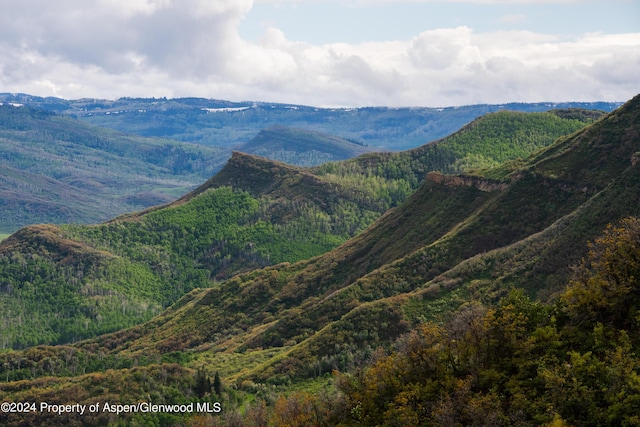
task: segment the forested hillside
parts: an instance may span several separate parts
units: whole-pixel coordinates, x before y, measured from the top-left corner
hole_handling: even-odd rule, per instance
[[[21,226],[36,223],[85,223],[105,221],[116,215],[171,201],[201,183],[222,166],[227,155],[221,149],[152,138],[142,138],[88,125],[82,122],[45,111],[0,104],[0,207],[2,214],[0,221],[0,232],[14,231]]]
[[[0,243],[5,277],[32,272],[33,261],[47,260],[50,271],[71,271],[97,308],[101,297],[120,298],[130,278],[113,288],[107,275],[91,284],[82,281],[113,260],[124,263],[137,256],[128,277],[164,277],[159,290],[175,291],[193,269],[186,262],[225,259],[218,247],[234,246],[225,240],[214,249],[205,245],[222,235],[250,236],[252,245],[240,245],[248,261],[263,256],[259,231],[286,233],[288,223],[297,224],[290,208],[304,206],[331,219],[323,224],[340,229],[331,209],[352,202],[362,210],[395,205],[364,230],[325,253],[310,258],[270,265],[232,276],[230,269],[208,288],[194,289],[147,323],[69,345],[35,347],[1,353],[0,400],[129,404],[150,399],[157,403],[222,402],[222,414],[190,413],[183,416],[153,413],[111,414],[102,410],[82,418],[68,413],[52,421],[43,414],[2,414],[0,421],[13,426],[23,422],[98,425],[108,422],[207,425],[408,425],[455,424],[506,425],[632,425],[637,422],[640,366],[636,319],[638,308],[638,218],[640,214],[640,95],[614,112],[524,158],[486,169],[500,149],[484,157],[470,173],[445,174],[420,165],[421,152],[363,156],[355,161],[309,170],[239,154],[209,182],[171,205],[129,215],[95,227],[28,228]],[[431,150],[455,152],[460,136],[482,127],[480,120],[424,151],[424,159],[438,158]],[[391,182],[416,191],[408,197],[388,198]],[[270,215],[270,224],[261,225],[252,208]],[[314,243],[314,238],[297,241],[291,234],[292,246]],[[42,268],[30,276],[35,281],[47,270]],[[183,261],[175,255],[194,248]],[[278,242],[276,235],[263,234],[268,242]],[[419,184],[412,181],[426,171],[426,179]],[[458,153],[475,154],[471,145]],[[229,208],[208,209],[219,202]],[[346,172],[350,167],[356,174],[352,180]],[[73,266],[89,266],[80,272]]]
[[[19,347],[44,343],[64,343],[127,327],[147,320],[194,288],[206,288],[237,273],[282,262],[295,262],[325,253],[362,231],[387,210],[404,202],[418,185],[420,175],[430,170],[447,170],[455,167],[456,160],[483,152],[487,163],[517,157],[551,143],[555,137],[569,133],[592,120],[595,113],[575,111],[576,118],[563,119],[552,113],[498,113],[487,116],[438,143],[407,152],[365,156],[355,162],[333,163],[324,169],[306,170],[237,152],[223,169],[207,182],[174,203],[137,214],[128,214],[103,224],[92,226],[34,226],[25,228],[0,244],[0,279],[3,285],[0,302],[3,308],[2,347]],[[496,127],[482,148],[480,130]],[[338,168],[340,173],[326,173],[327,168]],[[367,257],[372,260],[389,249]],[[43,296],[43,289],[55,289]],[[381,171],[375,174],[370,171],[374,167]],[[371,159],[382,159],[375,165]],[[449,153],[442,158],[437,153]]]
[[[554,304],[544,304],[532,300],[520,291],[512,291],[494,307],[473,302],[462,305],[446,322],[424,322],[396,341],[388,351],[380,352],[361,370],[336,376],[338,393],[332,397],[300,392],[278,400],[270,418],[272,425],[325,425],[348,426],[403,425],[560,426],[578,425],[585,426],[637,425],[640,421],[640,388],[638,381],[640,371],[638,321],[640,289],[640,219],[631,217],[610,226],[590,246],[589,252]]]
[[[317,167],[315,173],[337,181],[348,180],[378,180],[382,179],[402,182],[415,189],[419,186],[427,172],[434,171],[450,174],[473,171],[484,168],[494,168],[508,161],[524,158],[550,144],[560,137],[569,135],[600,117],[602,112],[583,110],[555,110],[550,112],[536,113],[523,113],[511,111],[504,111],[488,114],[467,125],[457,132],[439,141],[399,153],[371,153],[348,161],[324,164]]]
[[[283,185],[273,193],[256,195],[224,186],[199,190],[197,195],[190,195],[187,203],[182,201],[138,215],[127,216],[96,226],[28,226],[0,243],[1,304],[3,321],[2,346],[21,346],[49,342],[67,342],[122,328],[148,319],[192,289],[211,286],[216,280],[225,279],[236,273],[280,262],[301,260],[328,251],[373,221],[381,212],[360,206],[339,190],[334,191],[316,178],[281,164]],[[305,194],[318,184],[313,200]],[[305,187],[304,179],[313,180],[311,189]]]
[[[238,148],[240,151],[300,166],[313,166],[328,162],[348,159],[372,150],[362,144],[318,132],[280,126],[272,126],[259,132],[252,140]]]
[[[330,108],[261,102],[234,102],[215,99],[193,98],[122,98],[115,100],[87,99],[69,100],[49,97],[44,98],[23,94],[0,94],[0,102],[22,104],[71,116],[95,125],[137,135],[158,137],[237,150],[257,135],[261,130],[273,126],[283,126],[319,132],[362,143],[376,150],[407,150],[444,137],[458,130],[464,125],[485,114],[502,110],[526,112],[542,112],[555,109],[579,108],[609,112],[618,107],[620,103],[600,102],[528,103],[513,103],[497,105],[474,105],[439,108],[417,107],[398,108],[378,107],[350,108]]]

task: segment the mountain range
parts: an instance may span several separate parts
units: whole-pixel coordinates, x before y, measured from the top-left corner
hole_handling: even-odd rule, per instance
[[[449,171],[496,164],[528,154],[550,144],[559,136],[568,134],[594,120],[599,114],[585,110],[574,111],[572,117],[563,119],[564,109],[554,113],[530,113],[500,112],[484,116],[447,138],[406,152],[388,153],[371,153],[355,159],[307,169],[236,152],[222,170],[202,185],[174,202],[116,218],[97,225],[36,225],[23,228],[0,244],[0,275],[5,291],[0,297],[4,321],[1,347],[20,347],[42,343],[64,343],[127,327],[150,318],[194,288],[209,288],[212,280],[224,280],[238,273],[282,262],[295,262],[323,254],[358,234],[389,209],[402,204],[420,185],[424,174],[434,171]],[[365,258],[372,261],[378,255],[372,254]]]
[[[70,116],[95,125],[142,136],[167,138],[180,141],[220,147],[230,150],[238,150],[262,130],[274,126],[281,126],[319,132],[363,144],[376,151],[396,151],[414,148],[454,133],[464,125],[487,113],[500,111],[541,112],[557,109],[577,108],[609,112],[620,106],[620,102],[580,102],[483,104],[440,108],[420,107],[392,108],[388,107],[332,108],[250,101],[246,102],[233,102],[224,100],[197,98],[121,98],[117,100],[88,99],[68,100],[51,97],[44,98],[25,94],[1,93],[0,102],[22,105]]]
[[[83,224],[101,222],[120,214],[168,202],[194,188],[220,169],[232,154],[229,147],[199,145],[154,137],[137,136],[94,126],[54,112],[6,103],[0,107],[0,154],[2,161],[0,168],[0,181],[1,203],[3,214],[0,220],[0,234],[9,233],[22,226],[35,223],[78,223]],[[353,157],[373,149],[353,141],[314,131],[280,126],[273,126],[261,130],[239,149],[244,151],[298,165],[315,165],[323,162]],[[521,154],[538,145],[549,143],[560,134],[577,129],[581,122],[569,117],[560,120],[556,115],[547,132],[541,119],[530,139],[532,145],[520,150]],[[53,104],[32,102],[39,108]],[[581,121],[587,117],[583,111]],[[591,112],[594,117],[601,113]]]
[[[420,397],[383,376],[371,383],[366,375],[385,374],[404,367],[392,355],[409,355],[435,382],[443,365],[451,368],[449,399],[428,411],[430,418],[464,420],[473,413],[455,413],[455,398],[486,418],[505,409],[503,425],[539,425],[569,418],[581,425],[589,414],[555,399],[545,407],[526,408],[515,387],[514,367],[504,358],[479,370],[455,372],[481,352],[470,345],[450,353],[455,340],[437,341],[434,323],[469,322],[463,331],[472,335],[474,319],[502,328],[483,346],[509,354],[519,332],[508,328],[526,324],[545,350],[558,349],[539,371],[547,386],[521,379],[537,396],[557,396],[569,382],[588,377],[575,370],[589,358],[600,357],[599,348],[613,348],[606,358],[634,363],[635,333],[618,330],[634,320],[592,316],[601,323],[586,323],[570,307],[598,307],[576,284],[567,297],[566,284],[583,280],[572,273],[610,224],[640,214],[640,95],[600,119],[575,109],[542,114],[498,113],[481,118],[441,141],[401,153],[367,153],[353,159],[304,169],[237,152],[222,170],[199,188],[172,203],[91,226],[29,226],[0,243],[0,287],[3,299],[3,346],[20,348],[41,342],[62,343],[2,353],[0,399],[13,401],[94,402],[132,403],[150,396],[157,403],[181,403],[221,398],[230,414],[238,402],[265,402],[275,418],[311,414],[319,401],[277,398],[278,390],[318,390],[333,381],[332,370],[353,375],[341,376],[332,411],[341,411],[343,425],[375,425],[374,413],[388,421],[420,413]],[[577,121],[580,126],[537,146],[530,142],[553,122]],[[591,346],[578,334],[593,334],[594,348],[560,350],[553,323],[568,325],[562,336]],[[158,414],[122,414],[122,420],[173,425],[184,418]],[[47,421],[37,414],[3,414],[0,419],[10,426],[28,420]],[[219,372],[226,392],[218,395],[198,384]],[[626,399],[609,420],[633,420],[633,402]],[[81,419],[86,425],[98,425],[111,419],[105,411]],[[556,310],[527,305],[526,295],[542,304],[570,301]],[[417,336],[433,340],[434,346],[417,347]],[[79,420],[68,413],[54,421],[72,423]],[[608,407],[602,389],[593,404]],[[428,394],[431,390],[413,382],[413,391]],[[498,308],[465,317],[481,306]],[[260,404],[244,414],[257,417]],[[547,319],[538,330],[533,317]],[[193,423],[212,419],[196,414]],[[306,401],[310,410],[293,409]],[[638,374],[635,364],[626,377]],[[545,127],[531,126],[544,118]]]

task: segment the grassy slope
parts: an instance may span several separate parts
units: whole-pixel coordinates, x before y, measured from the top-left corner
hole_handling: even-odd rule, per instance
[[[438,240],[354,282],[353,289],[346,288],[343,292],[353,294],[344,299],[343,307],[380,288],[380,283],[394,284],[390,297],[377,301],[373,306],[357,307],[328,329],[322,330],[314,338],[292,350],[289,356],[300,358],[342,343],[336,337],[337,331],[353,329],[357,319],[367,318],[367,312],[377,309],[396,310],[395,327],[400,329],[404,322],[437,317],[473,299],[495,302],[511,286],[524,287],[530,294],[547,297],[568,282],[571,270],[584,254],[587,241],[594,239],[607,224],[626,216],[640,214],[640,184],[638,164],[631,159],[640,147],[640,131],[638,127],[640,112],[640,99],[636,98],[615,114],[545,151],[507,178],[511,181],[508,187],[489,200],[480,209]],[[346,345],[365,344],[352,337],[346,340]],[[394,327],[391,322],[385,333],[394,334]],[[413,290],[404,294],[398,283]],[[282,369],[282,362],[275,362],[276,373]],[[405,308],[397,313],[398,305]]]

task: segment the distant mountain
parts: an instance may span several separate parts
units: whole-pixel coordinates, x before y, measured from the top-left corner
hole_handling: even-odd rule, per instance
[[[0,105],[0,207],[2,213],[0,231],[11,231],[30,223],[75,223],[100,222],[122,213],[170,201],[190,190],[220,168],[228,155],[224,150],[156,138],[143,138],[93,126],[71,118],[27,107]]]
[[[0,202],[4,214],[0,223],[0,232],[13,231],[21,226],[34,223],[89,223],[102,221],[122,213],[168,202],[183,194],[218,170],[230,155],[228,150],[153,138],[142,138],[92,126],[51,112],[6,104],[0,107],[0,130],[2,163],[0,167],[0,191],[4,197]],[[313,131],[276,126],[263,130],[241,149],[248,152],[300,165],[311,165],[323,162],[354,157],[371,149],[359,143]],[[530,116],[528,124],[516,117],[504,130],[505,134],[523,126],[519,138],[528,138],[530,146],[517,148],[515,155],[526,155],[532,148],[544,146],[558,136],[575,130],[602,112],[582,110],[570,110],[582,112],[575,117]],[[488,163],[477,155],[469,157],[461,152],[440,149],[440,164],[413,160],[422,166],[412,173],[411,188],[415,188],[426,171],[437,170],[447,172],[496,163],[511,156],[511,148],[502,141],[487,142],[485,148],[478,146],[477,153],[490,145],[499,146],[505,155],[483,154],[495,159]],[[502,112],[505,123],[512,119],[508,112]],[[430,154],[434,149],[421,147],[418,151]],[[40,107],[56,105],[44,101],[36,104]],[[460,146],[466,146],[472,141],[463,141]],[[521,142],[516,141],[512,146],[517,147]],[[485,128],[494,126],[485,122]],[[398,159],[410,154],[404,153]]]
[[[239,151],[257,155],[291,164],[302,166],[312,166],[331,161],[345,160],[362,154],[370,150],[362,144],[318,132],[279,126],[272,126],[259,132],[252,140],[238,148]]]
[[[464,125],[485,114],[503,110],[527,112],[540,112],[556,109],[579,108],[609,112],[620,106],[619,102],[512,103],[495,105],[486,104],[440,108],[413,107],[401,108],[377,107],[351,108],[330,108],[261,102],[233,102],[213,99],[193,98],[123,98],[116,100],[43,98],[31,95],[0,93],[0,102],[22,104],[48,110],[75,117],[93,124],[143,136],[152,136],[235,149],[251,140],[263,129],[273,126],[283,126],[320,132],[353,141],[359,141],[376,151],[411,149],[444,137],[458,130]]]
[[[0,193],[4,196],[0,204],[4,214],[0,222],[0,234],[14,231],[21,226],[34,223],[88,223],[99,222],[122,213],[168,202],[193,188],[219,169],[229,157],[231,146],[241,147],[244,151],[293,164],[306,166],[353,157],[367,151],[421,145],[436,135],[440,135],[484,112],[509,107],[534,110],[549,108],[552,104],[510,104],[506,106],[477,106],[448,109],[326,109],[276,104],[240,103],[192,98],[174,100],[125,98],[117,101],[84,100],[70,101],[54,98],[42,98],[19,94],[0,94],[0,137],[4,143],[0,149]],[[67,115],[146,137],[140,138],[73,120],[61,115]],[[468,163],[463,167],[478,166],[479,158],[465,159],[455,157],[456,161]],[[155,138],[163,136],[201,144],[197,146]],[[303,125],[304,129],[276,125],[283,122]],[[586,104],[590,107],[612,108],[614,104]],[[347,139],[327,134],[327,130],[347,135]],[[420,172],[411,184],[414,189],[424,172]],[[203,143],[217,147],[202,147]],[[437,132],[430,136],[426,130]]]

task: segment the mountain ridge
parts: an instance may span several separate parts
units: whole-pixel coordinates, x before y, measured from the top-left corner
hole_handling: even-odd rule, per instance
[[[501,130],[493,133],[491,146],[500,141],[501,150],[507,150],[511,144],[522,144],[530,151],[551,142],[549,128],[559,136],[589,122],[560,119],[550,113],[502,113],[487,116],[446,139],[405,153],[367,154],[360,158],[316,168],[303,168],[237,152],[215,176],[174,202],[119,216],[102,224],[90,226],[60,226],[63,237],[114,255],[102,263],[85,265],[76,262],[78,273],[57,267],[55,254],[39,252],[38,245],[24,253],[0,242],[0,259],[5,281],[16,284],[23,278],[13,265],[12,257],[26,257],[29,266],[44,272],[33,277],[37,286],[45,286],[47,281],[59,283],[60,289],[88,289],[79,295],[64,294],[71,319],[53,324],[67,340],[83,338],[95,333],[118,329],[118,324],[127,326],[149,318],[193,288],[205,287],[238,273],[280,262],[293,262],[319,255],[341,244],[364,229],[388,209],[403,203],[417,185],[418,176],[436,167],[445,168],[455,163],[456,147],[459,157],[465,157],[464,145],[471,149],[480,136],[476,128],[500,126]],[[367,249],[359,249],[348,256],[357,268],[354,272],[341,263],[334,271],[318,276],[320,287],[330,278],[344,274],[348,278],[378,267],[389,257],[417,248],[415,239],[410,244],[403,238],[387,243],[391,232],[384,232],[367,243]],[[426,223],[433,227],[436,221],[453,226],[452,219],[462,220],[461,214],[485,198],[486,194],[473,186],[454,190],[450,186],[432,184],[430,190],[440,195],[440,200],[426,198],[421,209],[434,209],[433,218]],[[455,193],[459,212],[451,214],[445,209]],[[417,222],[415,230],[405,231],[406,236],[419,236],[425,225]],[[7,312],[19,309],[4,295]],[[486,187],[488,179],[464,178]],[[39,309],[51,317],[56,309],[52,306]],[[413,221],[410,214],[394,221]],[[16,295],[28,291],[14,285]],[[379,169],[382,161],[382,173],[369,172],[372,167]],[[29,344],[38,333],[30,330]],[[35,304],[26,293],[22,300]],[[447,156],[430,155],[436,153],[449,152]],[[530,133],[533,137],[511,137]],[[331,168],[338,168],[338,173],[331,172]],[[537,129],[547,129],[542,135]]]
[[[418,247],[414,250],[404,244],[402,248],[404,252],[397,255],[395,261],[366,269],[356,274],[336,287],[320,284],[324,282],[329,284],[334,282],[327,275],[329,266],[334,276],[342,277],[338,272],[340,265],[350,265],[350,269],[356,268],[342,255],[347,247],[354,245],[354,242],[368,238],[367,234],[373,233],[376,228],[376,223],[369,230],[323,256],[289,266],[280,266],[270,267],[262,272],[255,272],[233,279],[223,286],[229,287],[229,291],[224,291],[222,287],[201,291],[196,298],[200,303],[196,306],[192,305],[194,300],[190,302],[193,312],[185,317],[195,318],[203,316],[194,314],[202,310],[207,313],[204,318],[215,317],[215,312],[230,312],[234,310],[226,310],[218,303],[214,303],[213,294],[217,302],[222,295],[237,295],[242,298],[242,295],[253,296],[245,301],[240,305],[234,302],[235,311],[242,311],[250,313],[254,310],[262,309],[271,312],[270,303],[257,304],[258,301],[264,301],[275,300],[287,307],[284,312],[291,314],[282,316],[277,322],[268,326],[246,343],[248,349],[266,348],[273,346],[281,346],[288,341],[295,342],[306,335],[305,329],[312,326],[308,319],[313,319],[313,329],[318,333],[332,323],[328,320],[338,321],[354,309],[353,315],[361,311],[367,312],[367,305],[360,309],[360,303],[352,306],[353,302],[361,299],[365,295],[371,292],[377,296],[370,300],[373,308],[378,304],[385,305],[385,298],[389,298],[393,301],[409,301],[409,296],[401,297],[403,292],[398,290],[405,288],[408,295],[426,285],[424,289],[418,293],[426,296],[427,300],[432,297],[435,291],[432,285],[436,284],[440,288],[446,293],[455,291],[456,287],[440,286],[446,281],[444,274],[457,268],[459,270],[464,262],[475,257],[488,257],[483,252],[494,254],[519,244],[524,239],[530,238],[540,233],[555,233],[544,231],[556,229],[560,223],[574,216],[577,208],[588,215],[589,210],[584,203],[595,204],[599,193],[589,195],[582,192],[579,187],[571,191],[576,193],[577,200],[571,203],[559,212],[552,208],[554,215],[550,216],[542,215],[538,221],[539,225],[530,232],[516,234],[506,233],[496,241],[494,237],[490,242],[480,235],[481,246],[474,247],[464,236],[472,230],[477,229],[473,224],[480,224],[482,217],[496,212],[497,205],[493,207],[501,197],[506,197],[505,189],[493,191],[494,195],[481,201],[476,209],[469,208],[472,212],[472,216],[479,216],[465,225],[465,221],[458,223],[454,218],[450,231],[444,233],[440,232],[433,233],[432,243],[425,244],[423,237],[417,238],[424,246]],[[523,194],[523,188],[537,188],[541,181],[536,179],[532,179],[533,175],[523,174],[516,174],[511,180],[509,192]],[[253,371],[259,380],[266,380],[282,375],[284,367],[283,362],[288,357],[280,357],[270,363],[271,369],[265,369],[266,364],[260,367],[261,373]],[[437,179],[424,183],[421,193],[429,198],[436,187],[452,189],[449,182]],[[574,136],[572,140],[565,141],[565,145],[572,142],[577,142],[568,150],[580,153],[583,144],[588,144],[588,135],[581,134]],[[221,333],[221,322],[214,330],[201,335],[204,331],[211,328],[200,329],[194,342],[196,346],[203,342],[207,342],[209,334]],[[331,304],[335,304],[340,298],[342,308],[329,317],[324,317],[325,321],[319,322],[317,315],[326,311]],[[396,208],[378,220],[377,224],[397,224],[402,228],[402,221],[389,222],[389,217],[399,213],[402,209]],[[325,339],[330,339],[328,343],[313,345],[317,349],[330,349],[334,339],[322,333]],[[400,326],[406,320],[401,313],[395,313],[398,331],[407,329]],[[462,188],[476,189],[476,195],[487,193],[472,186],[463,185]],[[621,176],[634,177],[637,171],[630,169]],[[568,279],[569,270],[567,265],[561,275],[564,281]],[[637,189],[638,183],[636,178],[634,187],[630,187],[626,194],[630,195],[634,194],[633,188]],[[302,311],[294,310],[295,304],[303,301],[309,301],[300,307]],[[624,214],[638,214],[637,203],[636,208],[624,211]],[[276,275],[276,282],[269,282],[265,281],[272,273]],[[320,270],[314,274],[309,268],[314,265],[320,265]],[[448,262],[446,252],[459,254]],[[205,309],[208,304],[213,304],[216,309],[212,312]],[[627,206],[634,205],[633,197],[628,201],[622,203]],[[394,284],[385,289],[379,288],[381,283]],[[284,283],[276,284],[280,275],[286,278]],[[292,350],[299,360],[302,354],[297,352],[295,345]],[[466,251],[453,250],[453,248],[460,248],[462,244],[467,247]],[[541,197],[547,197],[549,190],[542,189]],[[365,254],[360,253],[355,258],[362,259],[368,258]],[[336,254],[333,259],[340,260],[334,267],[331,253]],[[261,293],[252,294],[252,289],[259,289],[263,287]],[[634,140],[633,150],[639,144],[637,136]],[[573,259],[578,262],[580,254],[573,254]],[[583,131],[583,133],[596,132],[597,128]],[[612,215],[606,218],[606,221],[614,220],[616,216]],[[585,245],[588,237],[583,235],[581,239]],[[461,188],[458,181],[454,180],[455,184],[454,188]],[[402,269],[410,274],[397,275]],[[560,188],[560,195],[568,190]],[[267,336],[278,337],[278,342]],[[404,208],[413,205],[410,200]],[[387,233],[396,236],[397,232],[393,231]],[[627,117],[625,123],[634,122]],[[188,349],[188,347],[174,347],[184,350]],[[527,217],[519,219],[521,221],[528,221]],[[619,113],[620,117],[625,114],[624,110]],[[574,153],[565,152],[565,157]],[[304,362],[299,368],[304,371]],[[329,353],[322,353],[327,357],[332,355]],[[635,105],[636,99],[628,105]],[[607,191],[606,186],[599,191]],[[252,328],[250,323],[244,327]],[[469,200],[466,196],[460,200]],[[266,295],[271,295],[268,299],[264,299]],[[597,233],[595,226],[592,233]],[[425,211],[417,207],[417,211]],[[637,202],[637,192],[634,198]],[[370,240],[380,240],[376,237]],[[600,221],[596,225],[604,224]],[[425,264],[425,260],[432,260]],[[385,292],[392,292],[386,296]],[[437,260],[444,255],[441,261]],[[549,154],[554,154],[551,149]],[[543,176],[543,181],[548,178]],[[312,277],[317,277],[316,282]],[[629,161],[630,167],[634,167]],[[461,243],[455,243],[456,239]],[[311,337],[316,336],[312,332]],[[619,212],[618,217],[623,213]],[[335,329],[336,325],[330,328]],[[272,291],[267,291],[270,287]],[[394,332],[393,336],[398,336]],[[249,307],[253,308],[247,311]],[[636,105],[636,113],[638,109]],[[495,294],[492,298],[496,298]]]
[[[422,107],[403,107],[321,108],[310,106],[247,101],[235,102],[214,99],[192,98],[121,98],[117,100],[86,99],[80,100],[67,100],[56,98],[43,98],[25,94],[6,94],[0,94],[0,101],[34,106],[66,114],[97,125],[143,136],[162,137],[201,144],[222,146],[228,149],[234,149],[250,140],[262,129],[274,125],[279,125],[321,132],[354,141],[360,141],[377,150],[406,150],[444,137],[458,130],[464,125],[485,114],[502,110],[537,112],[563,108],[583,108],[609,112],[621,105],[621,102],[573,102],[512,103],[491,105],[484,104],[438,108]]]
[[[343,160],[357,156],[371,150],[361,143],[314,131],[287,127],[281,126],[271,126],[260,131],[255,137],[245,144],[237,148],[236,150],[300,166],[314,166],[329,161]]]
[[[120,214],[170,202],[210,177],[229,156],[229,147],[215,148],[180,143],[173,141],[138,137],[92,126],[54,111],[36,110],[26,105],[14,106],[5,104],[0,107],[0,137],[4,143],[0,155],[6,161],[0,171],[0,189],[3,193],[4,224],[0,224],[0,231],[5,233],[31,223],[92,223],[104,221]],[[352,156],[364,150],[362,146],[344,139],[310,130],[280,127],[262,130],[254,139],[259,139],[260,134],[269,134],[282,142],[302,148],[296,152],[300,162],[309,153],[319,151],[313,146],[317,143],[324,149],[322,156],[311,156],[317,160],[330,160],[334,158],[331,150],[341,152],[341,156]],[[549,116],[539,117],[553,130],[546,135],[531,134],[524,139],[551,141],[556,136],[591,120],[599,113],[578,110],[564,113],[566,117],[560,127]],[[468,157],[445,149],[443,154],[452,165],[445,162],[431,167],[446,167],[448,172],[504,160],[493,153],[487,157],[474,153]],[[409,190],[397,188],[387,197],[398,199],[406,197]],[[411,178],[411,186],[415,189],[426,170],[422,170],[419,176]],[[544,129],[532,122],[517,125],[523,127],[537,128],[536,133]],[[516,145],[504,148],[511,152],[524,142],[519,140]],[[521,120],[510,113],[501,113],[513,118],[503,120]],[[403,181],[393,185],[406,186]],[[286,156],[285,160],[296,160]]]

